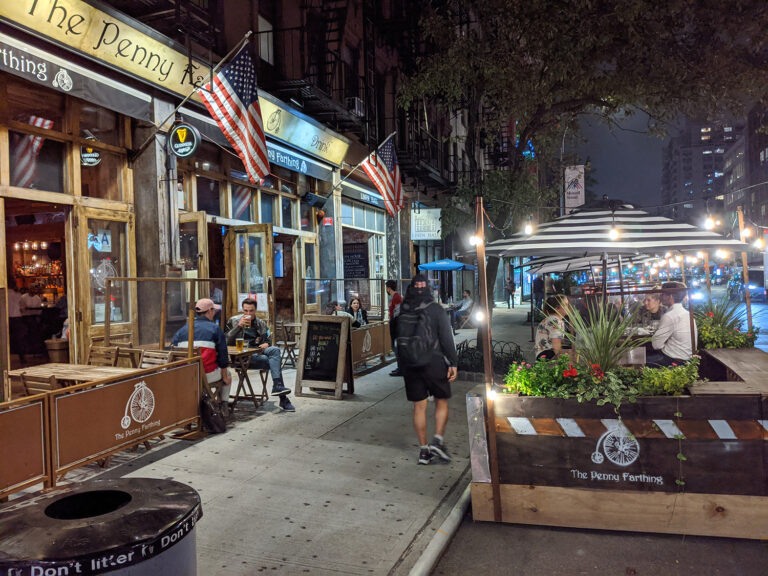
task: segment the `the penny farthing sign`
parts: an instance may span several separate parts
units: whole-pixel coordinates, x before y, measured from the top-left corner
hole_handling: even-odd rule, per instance
[[[189,124],[183,123],[179,123],[174,125],[169,135],[168,145],[171,152],[176,156],[182,158],[186,158],[195,154],[200,142],[200,135],[197,129]]]

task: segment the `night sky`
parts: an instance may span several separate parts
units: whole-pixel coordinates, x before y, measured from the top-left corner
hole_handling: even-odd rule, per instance
[[[615,126],[611,129],[604,123],[593,117],[582,117],[581,124],[582,128],[577,150],[582,163],[589,156],[594,170],[593,175],[597,182],[594,189],[599,199],[604,193],[610,198],[617,198],[634,203],[637,207],[661,204],[662,149],[666,141],[647,134],[647,118],[642,114],[636,114],[631,117],[616,118],[621,127]]]

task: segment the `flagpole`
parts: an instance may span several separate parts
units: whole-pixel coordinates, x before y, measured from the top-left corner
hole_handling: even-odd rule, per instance
[[[334,190],[340,187],[342,183],[348,179],[372,154],[368,154],[365,158],[358,163],[346,176],[342,178],[339,182],[334,188]],[[385,139],[381,143],[374,152],[376,152],[391,138],[398,132],[394,131]]]
[[[176,115],[179,109],[199,90],[195,88],[174,109],[159,125],[155,125],[152,134],[135,150],[130,153],[131,161],[140,156],[149,144],[155,137],[160,129],[172,118]],[[245,46],[246,43],[250,41],[253,31],[249,30],[237,44],[237,45],[228,52],[216,65],[211,71],[208,78],[208,82],[211,82],[213,78],[224,63],[228,61],[232,56]]]

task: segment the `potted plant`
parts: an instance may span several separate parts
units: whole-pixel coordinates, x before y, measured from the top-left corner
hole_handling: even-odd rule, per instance
[[[698,331],[698,346],[703,349],[722,348],[754,348],[759,330],[756,326],[751,331],[744,331],[743,326],[745,318],[745,312],[738,303],[731,302],[725,298],[717,302],[710,301],[694,308],[694,314]]]

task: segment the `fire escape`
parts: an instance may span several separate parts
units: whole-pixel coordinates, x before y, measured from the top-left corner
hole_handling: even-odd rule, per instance
[[[346,61],[343,56],[343,39],[351,0],[309,0],[304,9],[304,25],[299,29],[275,30],[276,67],[274,74],[274,88],[283,100],[290,101],[301,108],[306,113],[340,132],[355,134],[364,142],[369,138],[368,124],[375,115],[375,108],[371,108],[367,78],[360,76],[358,69],[360,55],[349,48]],[[364,46],[364,58],[368,58],[368,47]],[[365,38],[363,44],[372,43],[372,38]]]

